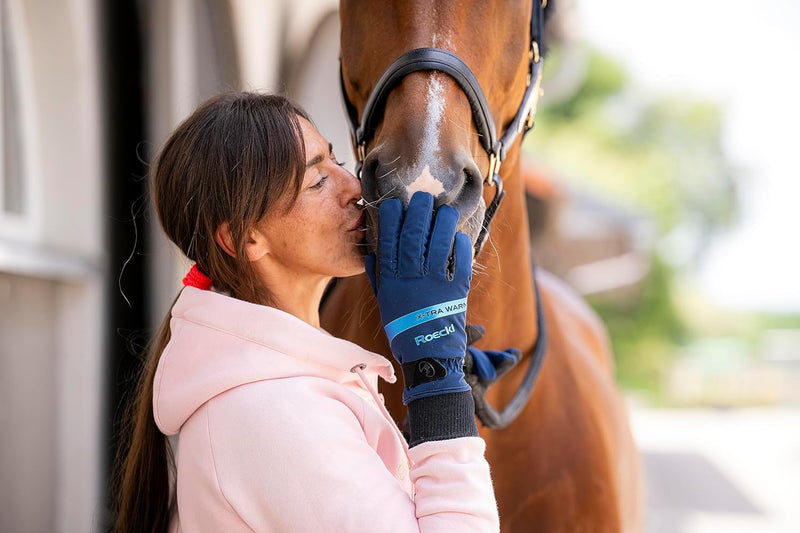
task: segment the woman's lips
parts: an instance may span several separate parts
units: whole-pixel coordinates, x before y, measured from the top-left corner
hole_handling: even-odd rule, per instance
[[[349,231],[364,231],[365,227],[364,223],[365,215],[364,211],[362,210],[359,215],[358,218],[355,223],[350,229]]]

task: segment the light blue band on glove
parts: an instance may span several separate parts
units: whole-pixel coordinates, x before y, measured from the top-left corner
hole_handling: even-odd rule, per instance
[[[390,342],[399,334],[411,328],[429,321],[455,314],[466,312],[467,302],[467,298],[448,301],[414,311],[398,318],[394,320],[385,326],[385,330]]]

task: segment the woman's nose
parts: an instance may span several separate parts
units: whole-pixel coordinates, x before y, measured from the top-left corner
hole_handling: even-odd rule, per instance
[[[362,196],[362,191],[361,182],[353,174],[343,167],[339,167],[340,169],[341,179],[343,183],[344,197],[349,204],[352,201],[359,201]]]

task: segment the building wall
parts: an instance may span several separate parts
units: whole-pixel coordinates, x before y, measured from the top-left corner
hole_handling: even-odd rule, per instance
[[[0,87],[12,86],[14,116],[2,115],[3,132],[13,131],[22,156],[18,183],[4,172],[0,192],[21,185],[21,212],[10,212],[0,200],[0,443],[0,531],[99,531],[104,523],[108,435],[107,418],[120,407],[108,404],[104,390],[117,385],[109,375],[109,337],[118,333],[107,318],[109,302],[124,296],[114,288],[121,272],[111,272],[108,241],[109,207],[104,199],[110,180],[142,178],[135,176],[109,176],[106,171],[104,70],[127,67],[103,63],[101,3],[94,0],[0,0],[6,22],[0,35],[12,44],[2,60],[6,74]],[[170,0],[142,2],[146,66],[147,133],[141,144],[141,156],[148,161],[172,129],[203,99],[221,90],[243,89],[290,93],[315,115],[321,130],[335,142],[340,157],[352,161],[344,116],[338,97],[338,23],[335,0]],[[160,321],[180,287],[180,277],[188,264],[155,228],[151,230],[146,262],[150,273],[150,314],[153,326]],[[141,295],[126,294],[133,302]]]
[[[3,429],[0,438],[0,473],[2,477],[0,505],[0,531],[89,531],[100,497],[102,453],[103,300],[104,268],[102,200],[103,195],[100,73],[94,3],[88,0],[72,0],[59,2],[4,0],[6,52],[4,58],[4,87],[16,96],[13,132],[21,150],[22,212],[0,214],[0,419]]]

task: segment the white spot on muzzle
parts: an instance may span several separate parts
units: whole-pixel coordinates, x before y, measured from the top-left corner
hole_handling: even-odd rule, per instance
[[[444,186],[438,179],[434,178],[430,171],[430,167],[426,165],[418,177],[410,184],[406,188],[409,200],[414,193],[418,191],[423,191],[432,194],[434,197],[445,192]]]

